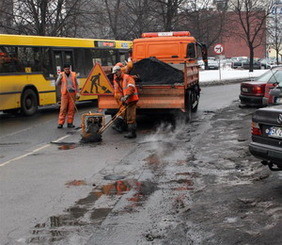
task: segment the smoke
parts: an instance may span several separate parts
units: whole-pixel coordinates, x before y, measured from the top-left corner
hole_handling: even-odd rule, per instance
[[[158,158],[163,160],[173,159],[178,158],[184,154],[180,152],[182,147],[185,142],[185,139],[188,135],[190,131],[190,124],[185,122],[183,119],[178,118],[174,124],[163,122],[156,128],[155,132],[145,137],[142,143],[149,144],[150,150],[154,155],[158,156]]]

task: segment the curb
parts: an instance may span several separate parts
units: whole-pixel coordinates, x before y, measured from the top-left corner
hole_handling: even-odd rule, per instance
[[[206,82],[200,82],[200,86],[202,87],[215,86],[220,85],[224,85],[236,83],[240,83],[245,81],[248,79],[246,78],[239,78],[241,79],[236,79],[220,80],[222,81],[217,80]]]

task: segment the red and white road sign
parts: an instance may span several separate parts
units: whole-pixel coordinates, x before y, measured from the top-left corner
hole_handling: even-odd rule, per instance
[[[215,45],[214,48],[214,52],[219,55],[220,54],[222,54],[224,50],[223,45],[219,43]]]

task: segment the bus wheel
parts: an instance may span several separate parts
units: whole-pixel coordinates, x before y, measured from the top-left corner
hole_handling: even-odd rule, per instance
[[[23,115],[30,116],[36,113],[38,105],[38,103],[37,96],[34,90],[30,89],[26,89],[23,93],[22,95],[21,102],[21,112]]]

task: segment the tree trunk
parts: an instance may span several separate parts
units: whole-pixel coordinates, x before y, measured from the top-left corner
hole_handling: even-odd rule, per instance
[[[254,58],[254,50],[253,45],[249,45],[250,53],[250,57],[249,68],[249,72],[253,72],[253,68]]]

